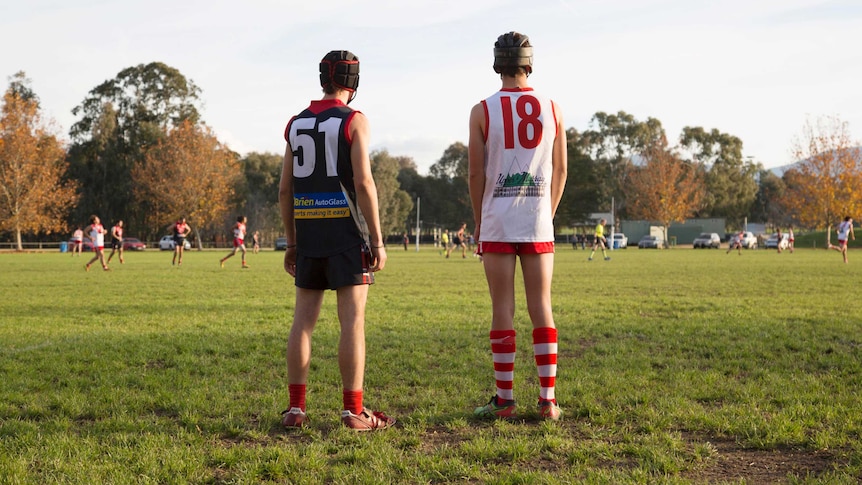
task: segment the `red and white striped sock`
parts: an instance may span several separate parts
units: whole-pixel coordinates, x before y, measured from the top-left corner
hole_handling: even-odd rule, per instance
[[[558,348],[557,333],[557,329],[552,327],[542,327],[533,329],[533,349],[539,377],[540,387],[540,399],[555,402],[555,382],[557,370],[557,354]]]
[[[515,330],[492,330],[490,333],[490,338],[497,392],[498,398],[506,400],[514,400],[513,392],[514,368],[516,349],[516,334]]]

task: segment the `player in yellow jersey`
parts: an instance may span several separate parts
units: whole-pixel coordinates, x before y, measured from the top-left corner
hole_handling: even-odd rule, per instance
[[[606,219],[601,219],[595,230],[595,239],[592,250],[589,256],[588,260],[591,262],[596,251],[596,249],[600,247],[605,261],[611,260],[606,251],[607,246],[606,239],[604,235],[604,226],[606,223]]]

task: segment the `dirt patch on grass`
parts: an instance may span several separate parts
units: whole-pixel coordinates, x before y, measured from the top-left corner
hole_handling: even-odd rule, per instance
[[[692,452],[697,448],[708,446],[712,451],[701,463],[690,462],[687,470],[679,474],[679,478],[699,484],[736,483],[741,481],[754,484],[786,484],[796,479],[817,478],[836,469],[836,456],[833,451],[811,450],[788,447],[769,449],[757,449],[745,448],[732,438],[720,438],[684,432],[682,438],[687,443],[686,448]],[[420,448],[423,453],[435,454],[443,447],[455,448],[470,439],[471,429],[452,430],[442,426],[432,426],[427,429]],[[563,458],[545,459],[530,462],[527,467],[545,471],[564,470],[570,466]],[[618,456],[612,459],[598,460],[596,467],[612,469],[634,469],[639,465],[630,458]]]
[[[766,450],[744,448],[731,439],[716,439],[698,436],[685,436],[694,446],[709,443],[715,450],[715,456],[711,457],[703,466],[683,474],[684,477],[697,483],[725,483],[743,480],[748,483],[767,484],[780,484],[790,482],[791,478],[817,477],[835,468],[835,455],[827,451],[813,451],[786,447]]]

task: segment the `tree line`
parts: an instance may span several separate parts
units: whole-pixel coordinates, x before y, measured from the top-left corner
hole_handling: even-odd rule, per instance
[[[193,226],[198,243],[223,240],[237,214],[247,215],[250,225],[267,240],[282,232],[277,201],[282,154],[252,152],[242,157],[221,142],[200,117],[201,90],[175,68],[157,62],[129,67],[91,90],[73,112],[79,119],[70,127],[68,147],[51,122],[42,119],[39,101],[23,71],[12,76],[4,94],[0,124],[0,233],[16,241],[61,237],[96,213],[106,222],[124,221],[128,232],[146,240],[156,240],[178,217],[186,217]],[[725,218],[729,229],[741,227],[744,219],[805,228],[825,228],[862,207],[862,193],[854,189],[862,182],[862,152],[851,138],[848,125],[835,116],[807,123],[791,149],[799,163],[779,176],[743,154],[743,141],[733,135],[696,126],[685,127],[672,145],[659,119],[640,120],[625,112],[593,114],[587,130],[567,129],[568,182],[555,222],[558,232],[590,223],[589,214],[610,211],[612,202],[617,219],[643,219],[665,225],[694,217]],[[378,188],[382,223],[387,234],[413,233],[419,215],[422,232],[473,224],[467,182],[467,146],[454,141],[423,176],[412,158],[379,150],[371,153],[372,168]]]

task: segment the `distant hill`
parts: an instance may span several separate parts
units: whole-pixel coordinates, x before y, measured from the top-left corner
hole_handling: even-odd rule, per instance
[[[784,173],[800,165],[803,161],[798,161],[793,163],[784,165],[777,167],[775,167],[768,169],[770,171],[778,177],[783,177]]]
[[[796,168],[806,160],[801,160],[797,162],[767,169],[772,172],[779,177],[782,177],[784,173],[791,169]],[[855,147],[857,157],[862,158],[862,146]]]

